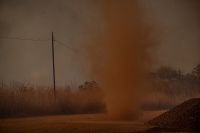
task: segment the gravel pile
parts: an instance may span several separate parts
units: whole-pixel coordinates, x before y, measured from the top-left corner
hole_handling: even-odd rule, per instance
[[[193,98],[195,99],[191,99],[179,105],[167,112],[162,114],[154,119],[149,121],[150,124],[156,126],[160,128],[166,129],[179,130],[185,130],[196,131],[200,131],[200,98]]]

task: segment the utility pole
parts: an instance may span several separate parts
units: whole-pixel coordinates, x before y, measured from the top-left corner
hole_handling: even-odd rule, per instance
[[[55,60],[54,47],[54,43],[55,39],[54,41],[54,35],[52,31],[52,38],[51,36],[52,40],[52,59],[53,73],[53,83],[54,95],[55,99],[56,97],[56,86],[55,73]]]

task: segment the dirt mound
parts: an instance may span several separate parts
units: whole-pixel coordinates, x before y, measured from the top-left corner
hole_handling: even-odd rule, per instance
[[[191,99],[179,105],[167,112],[162,114],[154,119],[149,121],[150,124],[153,125],[154,125],[160,128],[166,129],[181,130],[185,130],[200,131],[200,98],[193,98],[195,99]]]

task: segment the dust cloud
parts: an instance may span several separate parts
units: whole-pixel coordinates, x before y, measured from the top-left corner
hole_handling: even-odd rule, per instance
[[[115,120],[133,120],[138,118],[141,112],[139,106],[140,101],[142,98],[145,88],[146,78],[146,74],[151,65],[151,61],[150,56],[148,53],[151,44],[149,40],[149,32],[145,31],[146,27],[142,21],[142,13],[141,13],[137,2],[129,0],[124,1],[118,0],[101,1],[101,6],[105,23],[105,30],[102,36],[97,39],[94,43],[92,48],[90,48],[92,68],[92,73],[101,85],[102,88],[105,94],[105,100],[107,112],[110,119]]]

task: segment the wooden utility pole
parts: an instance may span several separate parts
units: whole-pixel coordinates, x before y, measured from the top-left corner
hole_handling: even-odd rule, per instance
[[[53,73],[53,83],[54,95],[55,99],[56,97],[56,86],[55,73],[55,60],[54,47],[54,43],[55,39],[54,41],[54,35],[52,31],[52,59]]]

